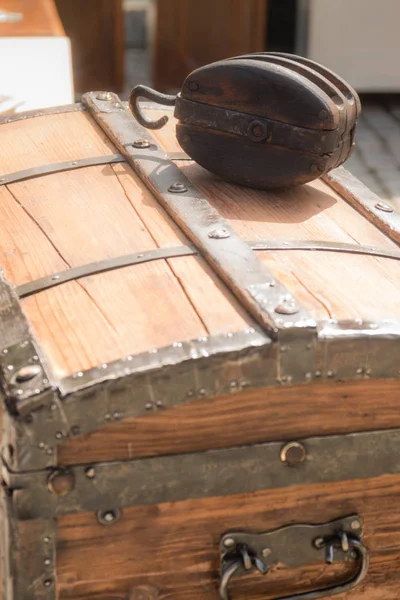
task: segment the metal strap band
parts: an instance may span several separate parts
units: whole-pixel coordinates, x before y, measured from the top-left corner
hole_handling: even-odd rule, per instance
[[[291,149],[305,151],[319,155],[330,154],[336,151],[341,141],[338,130],[326,130],[321,137],[321,130],[314,130],[287,124],[269,119],[220,108],[209,105],[191,101],[178,95],[176,102],[175,116],[183,123],[246,137],[255,142],[266,142],[272,145],[284,146]]]
[[[265,491],[297,485],[329,483],[348,480],[372,478],[392,474],[399,474],[398,448],[400,443],[400,430],[386,430],[335,436],[311,437],[301,441],[308,458],[297,468],[287,468],[280,457],[284,442],[277,442],[201,452],[124,461],[72,466],[67,472],[74,485],[73,492],[58,496],[48,492],[49,471],[23,474],[9,474],[9,486],[19,488],[13,502],[18,519],[47,519],[61,515],[87,511],[110,510],[119,508],[181,501],[185,500]],[[94,470],[96,476],[90,479],[85,475],[89,466]]]
[[[199,254],[194,246],[182,246],[162,248],[130,254],[91,263],[67,270],[18,286],[16,290],[19,297],[23,298],[73,280],[125,267],[162,259],[166,259]],[[400,261],[400,252],[384,250],[379,248],[362,246],[354,244],[326,242],[320,241],[279,241],[258,240],[246,242],[254,251],[292,251],[296,250],[309,251],[324,251],[376,256]]]
[[[399,245],[400,243],[400,214],[392,207],[384,202],[364,184],[344,168],[340,167],[323,176],[323,180],[343,197],[350,204],[371,222],[380,229],[390,238]]]
[[[28,119],[33,118],[50,115],[61,114],[87,110],[80,102],[75,104],[65,105],[53,107],[50,107],[38,110],[34,110],[18,113],[11,114],[6,116],[0,117],[0,125]]]
[[[105,155],[62,162],[45,165],[43,165],[29,169],[23,170],[5,175],[0,175],[0,186],[14,183],[46,175],[78,169],[86,167],[104,165],[122,162],[125,162],[125,158],[120,154],[112,154],[110,155]]]
[[[272,338],[291,336],[290,332],[296,331],[296,338],[302,342],[315,340],[317,334],[315,321],[305,309],[299,306],[283,285],[276,281],[263,262],[253,253],[249,247],[171,160],[167,159],[156,141],[149,132],[137,123],[132,116],[121,104],[117,95],[111,93],[107,101],[102,100],[102,94],[93,92],[83,96],[82,101],[88,108],[91,114],[153,193],[159,202],[199,249],[202,254],[253,316],[269,333]],[[146,137],[150,143],[148,147],[136,148],[133,142]],[[309,351],[307,360],[312,361],[312,352]]]

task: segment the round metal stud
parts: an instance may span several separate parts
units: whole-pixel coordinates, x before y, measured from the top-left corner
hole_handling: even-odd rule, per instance
[[[314,546],[318,549],[320,549],[324,547],[325,543],[323,538],[321,537],[319,537],[314,540]]]
[[[136,140],[135,140],[132,145],[136,148],[141,149],[149,148],[151,145],[150,141],[144,138]]]
[[[95,477],[96,472],[94,467],[87,467],[85,470],[85,476],[89,479],[94,479]]]
[[[275,308],[275,312],[281,314],[290,315],[298,313],[299,311],[298,305],[293,297],[289,295],[283,297],[279,303]]]
[[[379,202],[375,204],[375,208],[376,208],[381,211],[385,212],[390,213],[394,212],[394,208],[388,204],[383,202]]]
[[[361,523],[357,520],[355,520],[351,522],[351,528],[352,530],[356,530],[360,529],[361,525]]]
[[[151,402],[147,402],[145,405],[145,409],[147,410],[151,410],[153,408],[153,404]]]
[[[263,557],[267,557],[271,555],[272,551],[270,548],[264,548],[262,551],[262,555]]]
[[[266,124],[261,121],[257,120],[253,120],[249,125],[247,131],[247,136],[253,141],[257,142],[261,142],[265,140],[268,132]]]
[[[186,192],[188,188],[187,187],[184,183],[180,182],[174,182],[168,189],[168,191],[172,193],[182,193]]]
[[[24,383],[29,381],[33,379],[38,376],[41,372],[41,367],[38,365],[27,365],[19,369],[15,376],[15,381],[18,383]]]
[[[98,94],[96,98],[101,101],[111,101],[113,98],[112,94],[108,92],[102,92]]]
[[[44,582],[44,586],[47,588],[51,587],[52,583],[52,580],[50,579],[46,579]]]
[[[51,493],[57,496],[65,496],[73,490],[75,486],[75,478],[72,472],[67,470],[57,470],[51,473],[47,481],[47,487]]]
[[[285,463],[290,466],[297,466],[305,461],[306,455],[306,450],[304,446],[300,442],[293,441],[285,444],[281,450],[280,455],[281,461]]]
[[[231,234],[230,233],[226,228],[219,228],[213,230],[208,233],[208,237],[212,239],[222,239],[229,238]]]
[[[111,509],[107,510],[101,510],[97,511],[97,518],[100,523],[104,525],[111,525],[115,523],[120,519],[121,515],[121,511],[118,509]]]
[[[232,548],[236,545],[236,541],[232,538],[229,537],[224,540],[223,544],[225,548]]]

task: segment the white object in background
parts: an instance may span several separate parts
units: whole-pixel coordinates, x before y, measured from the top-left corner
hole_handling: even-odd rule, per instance
[[[74,102],[70,40],[66,37],[2,37],[0,41],[0,113],[13,111],[13,105],[16,112],[65,104]]]
[[[306,30],[306,53],[308,57],[321,63],[336,72],[361,92],[400,92],[400,38],[399,34],[400,12],[400,0],[308,0],[305,7],[308,14]]]

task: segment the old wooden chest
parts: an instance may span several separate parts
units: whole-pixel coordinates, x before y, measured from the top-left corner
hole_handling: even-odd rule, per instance
[[[396,600],[400,593],[400,457],[400,216],[342,168],[313,183],[286,191],[263,192],[225,183],[187,159],[175,141],[173,122],[153,135],[142,129],[115,95],[103,92],[84,95],[82,104],[2,119],[0,130],[0,354],[3,419],[3,600],[118,600],[316,598],[338,594],[346,600]],[[146,113],[154,118],[156,109],[148,106]]]

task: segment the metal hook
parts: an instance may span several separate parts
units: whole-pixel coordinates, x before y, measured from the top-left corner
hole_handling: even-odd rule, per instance
[[[165,115],[159,119],[155,120],[151,120],[144,116],[139,105],[139,98],[142,97],[159,104],[163,104],[167,106],[174,106],[176,101],[177,95],[171,95],[163,94],[143,85],[137,85],[132,91],[129,98],[129,107],[136,120],[144,127],[152,130],[161,128],[168,122],[169,118]]]

